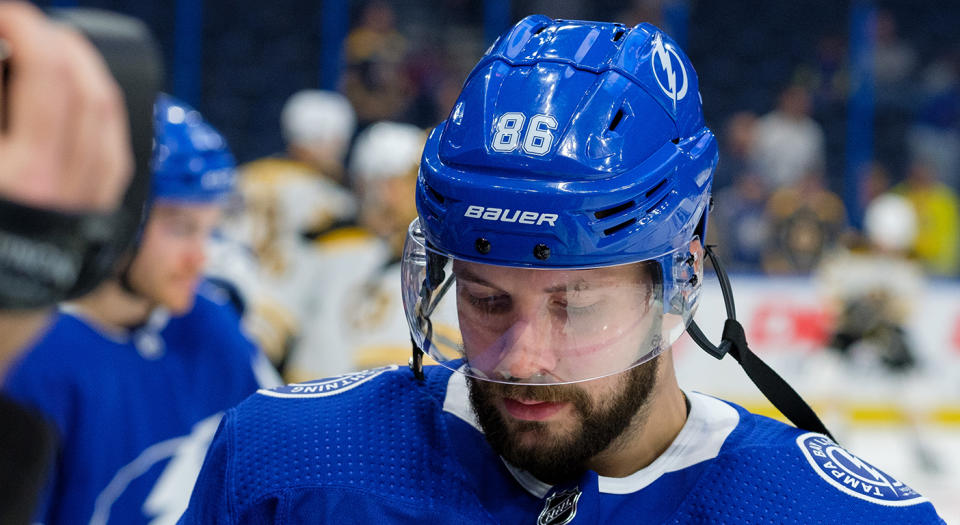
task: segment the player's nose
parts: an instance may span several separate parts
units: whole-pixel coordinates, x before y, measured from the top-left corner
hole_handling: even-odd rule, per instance
[[[497,376],[502,379],[516,381],[522,381],[532,379],[538,376],[551,376],[558,363],[557,356],[552,346],[548,323],[539,316],[532,318],[525,318],[517,320],[504,336],[503,345],[503,356],[495,370]]]
[[[197,236],[193,236],[187,245],[183,247],[182,256],[182,263],[188,271],[198,272],[202,270],[206,264],[207,258],[207,241],[206,237]]]

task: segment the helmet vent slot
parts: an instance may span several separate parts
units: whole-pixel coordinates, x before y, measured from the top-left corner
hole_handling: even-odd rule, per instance
[[[662,205],[669,195],[669,193],[665,195],[658,201],[658,202],[649,208],[647,209],[646,213],[649,214],[651,213]]]
[[[626,221],[606,229],[603,232],[606,237],[610,235],[626,228],[632,225],[637,222],[637,218],[631,218]]]
[[[619,41],[623,36],[625,34],[625,30],[621,28],[619,28],[614,34],[613,39],[611,39],[615,42]]]
[[[534,30],[533,36],[534,36],[538,35],[544,31],[547,27],[546,25],[539,27],[535,32]]]
[[[608,128],[610,131],[614,131],[616,127],[620,124],[624,115],[624,111],[621,107],[616,113],[613,118]]]
[[[443,204],[445,200],[443,196],[438,192],[430,186],[426,186],[426,188],[429,193],[439,204]]]
[[[652,188],[645,193],[645,198],[649,198],[657,192],[667,183],[667,179],[663,179],[657,184]]]
[[[630,201],[614,207],[603,210],[598,211],[594,213],[596,219],[603,219],[624,211],[631,208],[635,205],[635,201]]]

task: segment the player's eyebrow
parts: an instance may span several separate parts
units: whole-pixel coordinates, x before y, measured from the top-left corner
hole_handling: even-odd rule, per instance
[[[501,290],[501,288],[477,275],[477,274],[466,268],[460,268],[454,271],[457,280],[470,282],[491,288]]]
[[[578,279],[569,283],[562,283],[544,288],[543,292],[549,294],[561,292],[578,291],[586,290],[591,288],[590,282],[584,279]],[[455,273],[458,280],[470,282],[498,290],[502,290],[502,288],[490,282],[468,269],[463,268],[457,270]]]

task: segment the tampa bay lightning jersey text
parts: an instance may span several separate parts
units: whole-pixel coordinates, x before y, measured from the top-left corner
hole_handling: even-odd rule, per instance
[[[599,523],[866,523],[875,524],[942,523],[931,504],[905,485],[824,438],[748,412],[737,406],[702,394],[688,393],[691,408],[687,422],[667,450],[649,466],[625,478],[607,478],[591,472],[563,486],[550,486],[501,460],[488,446],[470,408],[465,377],[438,366],[426,367],[426,381],[417,381],[409,371],[394,366],[260,392],[227,413],[210,448],[187,511],[181,519],[182,524],[285,523],[443,523],[460,524],[507,523],[549,525]]]
[[[60,448],[48,485],[45,505],[37,519],[47,525],[84,523],[99,524],[173,523],[185,508],[191,486],[224,410],[242,401],[260,386],[255,370],[264,359],[239,330],[239,319],[231,308],[198,296],[191,313],[168,319],[158,309],[146,326],[132,332],[114,333],[96,329],[92,323],[65,311],[58,314],[48,332],[8,374],[3,388],[9,396],[37,409],[54,425],[60,436]]]

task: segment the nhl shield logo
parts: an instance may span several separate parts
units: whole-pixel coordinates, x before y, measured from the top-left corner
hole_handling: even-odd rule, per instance
[[[537,525],[566,525],[576,517],[577,503],[582,493],[577,486],[572,489],[556,493],[548,497],[545,502],[544,507],[538,518]]]

